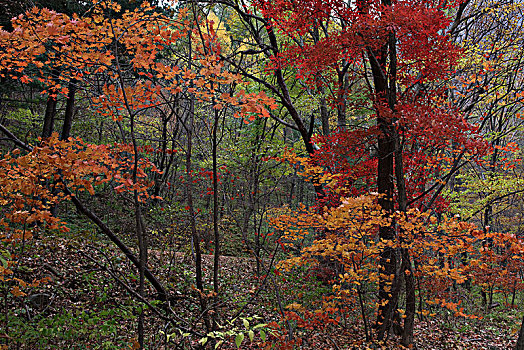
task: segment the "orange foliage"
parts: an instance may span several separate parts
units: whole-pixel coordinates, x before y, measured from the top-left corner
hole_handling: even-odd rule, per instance
[[[25,84],[36,81],[44,85],[46,93],[53,97],[68,93],[67,85],[71,82],[86,88],[81,91],[88,95],[99,115],[121,121],[125,117],[143,115],[153,107],[162,108],[167,96],[185,93],[217,110],[227,106],[236,110],[235,116],[251,120],[257,115],[268,116],[267,108],[275,108],[274,101],[264,93],[248,93],[246,85],[237,74],[231,73],[222,61],[219,41],[211,26],[207,33],[202,32],[201,27],[192,20],[186,9],[182,9],[174,19],[157,12],[146,2],[132,12],[127,11],[118,18],[108,14],[121,11],[120,6],[112,1],[93,1],[93,7],[83,16],[62,14],[46,9],[35,8],[14,19],[12,32],[0,30],[0,77],[11,77]],[[139,200],[144,201],[150,196],[147,190],[153,183],[147,179],[147,172],[157,172],[156,167],[147,158],[134,153],[133,147],[126,145],[89,145],[77,138],[60,142],[56,134],[24,156],[17,150],[7,154],[0,161],[0,201],[3,217],[0,221],[0,238],[9,243],[16,244],[22,240],[30,239],[34,231],[41,229],[67,231],[67,226],[58,218],[51,215],[51,208],[60,202],[68,199],[67,193],[87,192],[93,196],[96,186],[110,182],[117,192],[137,191]],[[190,64],[173,56],[172,49],[186,43],[189,37],[191,51]],[[7,261],[0,271],[0,277],[4,278],[12,272]],[[137,180],[133,181],[132,170],[137,157]],[[222,93],[224,85],[230,93]],[[234,87],[240,87],[235,93]]]
[[[6,244],[17,245],[26,240],[31,239],[34,233],[43,230],[69,231],[66,224],[57,217],[51,214],[51,207],[69,198],[66,189],[74,195],[82,192],[95,193],[95,187],[107,183],[112,183],[116,191],[137,191],[141,201],[151,197],[147,191],[153,184],[147,177],[147,172],[158,172],[157,168],[146,158],[140,158],[136,184],[131,180],[132,158],[132,147],[128,145],[120,145],[116,144],[112,146],[88,144],[79,139],[59,140],[56,133],[39,146],[33,148],[31,152],[23,154],[17,149],[5,155],[0,161],[0,200],[2,219],[0,219],[0,239]],[[10,252],[10,257],[0,269],[0,280],[4,280],[13,273],[9,268],[15,258]],[[22,287],[27,286],[25,282],[17,279]],[[19,288],[12,293],[22,295]]]
[[[237,85],[241,87],[246,85],[239,75],[229,71],[220,57],[221,51],[216,33],[210,28],[209,33],[202,33],[201,28],[190,20],[186,9],[181,10],[176,18],[172,19],[154,11],[147,2],[132,12],[127,11],[119,18],[105,15],[108,9],[120,12],[120,6],[110,1],[95,2],[89,15],[81,18],[77,15],[69,16],[46,9],[35,8],[13,20],[14,32],[0,31],[0,76],[8,76],[26,83],[38,81],[44,84],[51,95],[68,94],[67,83],[71,81],[86,84],[98,84],[101,74],[105,76],[102,92],[90,96],[100,114],[110,116],[116,120],[121,120],[123,109],[129,113],[138,113],[155,106],[161,106],[164,102],[164,96],[184,92],[191,94],[199,101],[210,104],[217,110],[225,106],[238,107],[237,117],[253,120],[254,115],[270,116],[265,108],[275,108],[274,101],[264,93],[247,93],[243,88],[232,94],[220,92],[219,86]],[[193,64],[185,67],[173,55],[170,50],[188,38],[192,38]],[[140,76],[126,86],[122,86],[123,64],[128,56],[130,66],[126,66],[125,71]],[[54,74],[50,74],[49,70],[54,70]]]
[[[467,288],[466,283],[483,287],[501,287],[515,284],[518,289],[524,286],[517,273],[524,267],[524,243],[514,235],[499,233],[486,233],[477,229],[474,225],[444,216],[440,220],[416,209],[410,209],[405,213],[397,212],[387,215],[377,203],[378,195],[371,194],[358,197],[341,198],[339,206],[330,208],[324,207],[322,213],[302,206],[293,211],[289,209],[268,219],[283,247],[295,247],[289,251],[300,251],[299,255],[290,254],[288,258],[279,262],[278,269],[289,271],[301,266],[317,266],[328,261],[336,265],[338,271],[332,282],[332,292],[336,305],[355,304],[363,288],[374,291],[380,279],[390,280],[390,286],[385,289],[393,294],[394,276],[382,276],[379,267],[380,253],[387,247],[392,247],[399,255],[406,248],[415,263],[411,268],[418,282],[420,294],[428,305],[435,305],[452,311],[455,316],[474,318],[480,317],[468,313],[461,305],[464,292],[460,293],[460,288]],[[307,319],[314,324],[320,313],[332,310],[333,304],[324,302],[324,306],[314,315],[297,302],[288,306],[292,311],[286,312],[287,317],[304,326]],[[386,241],[379,239],[378,227],[392,225],[395,229],[395,239]],[[302,174],[313,178],[315,174],[324,171],[303,162]],[[288,153],[286,157],[294,165],[298,160]],[[302,244],[308,237],[314,240],[309,246]],[[378,299],[373,295],[370,305],[377,305]],[[423,315],[431,314],[421,307]]]

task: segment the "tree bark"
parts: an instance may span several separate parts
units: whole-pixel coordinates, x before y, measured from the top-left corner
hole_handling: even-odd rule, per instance
[[[214,122],[212,132],[212,165],[213,179],[212,183],[213,189],[213,221],[214,245],[213,282],[214,300],[215,306],[218,305],[219,289],[219,269],[220,247],[220,235],[218,222],[219,220],[219,211],[218,188],[217,150],[218,146],[217,134],[219,119],[219,111],[215,109],[214,112]],[[216,307],[213,316],[214,321],[212,325],[215,330],[217,325],[216,320],[218,316],[218,311]]]
[[[51,136],[54,129],[54,123],[56,115],[57,103],[57,96],[52,96],[58,93],[55,89],[51,88],[49,92],[46,107],[44,118],[42,133],[41,135],[42,139],[47,138]],[[60,72],[58,69],[52,69],[51,75],[56,84],[58,81],[58,76]]]
[[[401,344],[406,347],[410,347],[413,343],[414,336],[413,335],[414,325],[414,321],[416,310],[415,280],[414,279],[413,270],[411,266],[411,261],[408,249],[404,248],[402,252],[402,258],[405,262],[405,267],[402,273],[404,274],[406,295],[406,309],[404,321],[404,326],[402,336]]]
[[[54,96],[49,95],[47,101],[44,119],[43,127],[41,135],[42,139],[47,138],[51,136],[54,129],[54,123],[56,112],[57,101],[57,97],[52,97]]]
[[[339,89],[338,93],[337,114],[337,126],[338,130],[345,130],[347,123],[346,117],[347,107],[347,101],[346,101],[348,94],[348,76],[347,69],[343,69],[338,72],[338,79]],[[344,62],[343,66],[347,65]]]
[[[394,116],[394,112],[396,104],[396,40],[392,31],[385,40],[384,44],[380,50],[373,50],[368,48],[367,52],[373,78],[377,119],[377,126],[379,130],[378,143],[377,188],[379,196],[378,203],[387,216],[392,214],[394,209],[393,195],[394,191],[394,155],[396,150]],[[391,294],[388,290],[391,285],[391,280],[395,281],[398,279],[397,272],[397,259],[395,251],[392,247],[386,246],[380,254],[379,271],[384,276],[379,279],[379,304],[376,325],[379,341],[384,335],[384,330],[388,330],[391,324],[391,318],[396,310],[390,309],[397,303],[398,293]],[[379,227],[379,238],[384,241],[393,241],[395,237],[395,229],[393,225]],[[390,0],[383,0],[384,6],[391,6]],[[381,106],[385,102],[389,108],[389,113]],[[389,73],[386,67],[389,59]]]
[[[69,84],[68,87],[69,92],[68,93],[66,103],[66,108],[65,112],[63,125],[62,130],[60,137],[61,140],[67,140],[70,136],[70,132],[71,132],[74,114],[74,109],[76,89],[76,80],[73,79]]]
[[[384,212],[389,215],[393,212],[394,206],[393,202],[394,182],[394,159],[395,147],[393,119],[389,116],[383,116],[377,109],[377,125],[379,130],[378,145],[377,184],[377,189],[379,196],[378,203]],[[379,282],[379,305],[376,326],[379,329],[384,327],[388,330],[390,321],[385,317],[389,308],[388,304],[392,303],[391,293],[387,290],[391,287],[391,276],[396,277],[396,273],[397,261],[395,252],[392,247],[385,247],[380,255],[379,272],[386,278],[381,278]],[[375,53],[370,51],[369,53],[375,89],[376,103],[381,103],[380,100],[386,97],[388,93],[388,88],[384,68],[386,63],[385,56],[386,47],[381,52]],[[381,240],[388,241],[393,241],[395,237],[394,226],[380,226],[379,231],[379,236]],[[378,53],[380,61],[376,59]]]
[[[521,327],[519,332],[519,336],[515,347],[515,350],[524,350],[524,316],[522,322]]]
[[[323,95],[320,99],[320,112],[322,127],[322,133],[324,136],[328,136],[330,134],[329,115],[326,99]],[[324,93],[323,89],[322,89],[318,92],[320,93]]]
[[[186,186],[186,192],[190,225],[191,234],[194,251],[195,271],[195,281],[197,289],[199,302],[205,326],[207,332],[211,332],[212,328],[207,307],[207,300],[204,294],[203,278],[202,271],[202,259],[200,245],[200,237],[196,225],[196,215],[193,200],[193,194],[192,159],[192,142],[193,128],[195,109],[195,99],[192,95],[189,100],[189,115],[186,127],[185,127],[187,136],[186,165],[186,172],[185,176]],[[188,35],[189,43],[189,56],[188,69],[192,70],[192,36],[190,32]],[[193,87],[192,83],[189,87]]]
[[[281,102],[288,111],[298,129],[305,146],[307,152],[310,156],[314,154],[315,150],[311,141],[311,136],[303,121],[293,103],[281,69],[276,67],[274,74],[281,92],[282,96]],[[274,50],[274,55],[277,56],[278,52],[277,48],[278,44],[275,34],[270,24],[266,22],[266,29],[271,45]],[[322,199],[326,196],[322,185],[313,181],[314,188],[318,199]]]

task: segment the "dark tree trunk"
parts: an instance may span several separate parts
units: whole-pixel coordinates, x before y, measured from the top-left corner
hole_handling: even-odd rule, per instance
[[[328,136],[330,133],[329,117],[329,113],[326,100],[325,97],[321,97],[320,102],[320,111],[322,127],[322,132],[324,136]],[[322,91],[318,92],[323,94],[323,88]]]
[[[399,184],[403,186],[403,173],[395,174],[394,167],[395,152],[401,153],[400,149],[397,150],[396,138],[397,134],[395,127],[394,113],[396,105],[396,73],[397,63],[395,34],[391,32],[380,50],[367,50],[373,78],[377,119],[377,126],[379,130],[378,145],[377,188],[379,196],[378,203],[385,213],[390,216],[394,209],[393,195],[394,191],[394,181],[395,175],[400,175]],[[392,319],[396,311],[395,306],[398,300],[398,293],[390,293],[391,283],[391,277],[386,277],[379,280],[379,304],[376,325],[378,332],[378,339],[381,340],[390,327]],[[394,249],[388,246],[384,248],[380,255],[379,272],[385,276],[393,276],[393,281],[398,281],[397,268],[397,255]],[[395,229],[393,225],[379,227],[379,239],[392,242],[395,238]],[[383,0],[384,6],[391,6],[390,0]],[[387,69],[389,57],[389,71]],[[405,198],[402,200],[405,206]]]
[[[413,339],[414,321],[416,310],[416,306],[415,283],[413,271],[411,265],[411,261],[408,249],[403,249],[402,259],[405,260],[405,269],[401,272],[404,273],[406,296],[406,309],[404,323],[404,327],[402,337],[401,344],[406,347],[410,347],[413,343]]]
[[[186,191],[189,217],[191,234],[194,251],[195,271],[195,280],[198,291],[198,298],[206,330],[206,332],[210,332],[212,329],[207,306],[207,300],[204,294],[204,289],[202,269],[202,260],[200,242],[201,239],[196,226],[196,213],[193,200],[192,152],[192,140],[195,111],[195,99],[192,95],[189,101],[189,108],[186,129],[187,138],[186,163]],[[192,38],[191,33],[188,34],[189,44],[189,58],[188,67],[190,71],[192,68]]]
[[[416,308],[415,282],[410,255],[408,248],[401,248],[402,254],[402,260],[404,268],[399,272],[404,275],[406,298],[406,306],[404,322],[404,327],[402,333],[402,338],[401,343],[403,346],[410,347],[413,342],[414,318],[415,318]],[[395,134],[396,149],[395,154],[395,172],[397,183],[397,197],[399,208],[402,213],[406,213],[407,209],[407,196],[405,182],[402,153],[402,146],[398,130]]]
[[[214,123],[212,131],[212,163],[213,179],[212,183],[213,189],[213,219],[214,247],[213,280],[213,290],[215,294],[214,299],[215,305],[219,304],[219,269],[220,247],[219,217],[218,183],[217,153],[218,144],[218,140],[217,136],[219,119],[219,111],[215,109],[214,112]],[[216,321],[218,316],[218,309],[216,308],[212,318]],[[213,329],[216,330],[217,323],[213,321]]]
[[[193,190],[192,186],[193,182],[192,171],[192,130],[194,107],[194,103],[193,98],[190,99],[190,114],[186,131],[187,133],[186,168],[186,192],[191,234],[194,251],[195,271],[195,278],[196,286],[199,292],[198,295],[201,311],[204,316],[204,321],[207,332],[211,331],[211,324],[209,319],[209,315],[207,311],[207,301],[203,294],[204,289],[203,285],[202,264],[202,259],[200,245],[200,236],[197,229],[196,222],[196,214],[193,201]]]
[[[74,109],[76,89],[76,81],[72,80],[68,86],[68,90],[69,90],[66,102],[66,108],[64,117],[64,121],[60,138],[61,140],[65,140],[69,138],[72,127],[73,120],[74,114]]]
[[[521,327],[519,332],[519,336],[515,347],[515,350],[524,350],[524,316],[522,322]]]
[[[349,83],[347,69],[342,69],[338,74],[339,91],[338,92],[337,115],[337,128],[340,130],[345,130],[347,122],[346,119],[347,103],[346,99],[347,99],[349,87],[348,84]]]
[[[391,134],[391,122],[383,118],[379,117],[378,122],[381,133],[378,142],[378,169],[377,184],[379,196],[378,203],[383,210],[389,214],[393,212],[393,190],[394,186],[393,179],[393,167],[394,143]],[[388,278],[381,278],[379,282],[379,306],[377,320],[377,327],[388,329],[390,321],[385,318],[387,311],[390,307],[388,304],[392,303],[390,291],[392,280]],[[397,261],[395,250],[391,247],[385,247],[380,255],[380,264],[379,269],[381,274],[385,276],[396,276]],[[381,240],[390,241],[394,240],[395,234],[393,226],[381,226],[379,229],[379,236]]]
[[[41,137],[43,139],[47,138],[51,136],[54,129],[54,123],[56,115],[57,105],[57,96],[52,96],[57,94],[59,92],[54,89],[50,89],[47,101]],[[58,69],[52,69],[51,75],[56,83],[58,80],[58,76],[60,72]]]
[[[54,129],[54,122],[56,113],[57,101],[57,97],[53,97],[49,94],[47,101],[46,107],[42,132],[41,136],[43,140],[51,136]]]
[[[394,164],[395,144],[393,119],[389,116],[381,115],[377,110],[377,126],[379,130],[378,145],[377,188],[379,196],[378,203],[385,213],[392,214],[394,207],[393,201],[394,183]],[[388,89],[385,69],[387,45],[379,52],[375,52],[369,51],[370,63],[372,70],[376,99],[376,103],[380,104],[384,99],[388,97]],[[392,282],[390,278],[381,278],[379,282],[379,303],[378,314],[376,324],[376,329],[388,329],[391,320],[386,318],[389,309],[392,302],[392,295],[389,290]],[[392,247],[385,247],[380,256],[380,264],[379,269],[381,274],[385,276],[396,276],[397,261],[395,252]],[[379,236],[381,240],[388,241],[393,241],[395,234],[393,226],[381,226],[379,229]]]
[[[281,92],[281,101],[283,105],[287,110],[292,118],[300,134],[305,146],[307,152],[310,156],[314,154],[315,150],[312,143],[310,134],[293,103],[281,69],[277,68],[274,73],[276,80]],[[278,52],[277,48],[278,44],[275,33],[269,23],[266,26],[266,30],[271,44],[274,49],[274,55],[277,56]],[[325,196],[325,192],[322,185],[313,180],[314,189],[316,193],[317,199],[323,199]]]

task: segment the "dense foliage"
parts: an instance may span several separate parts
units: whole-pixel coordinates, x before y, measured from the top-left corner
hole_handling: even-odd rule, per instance
[[[507,1],[335,0],[180,1],[173,4],[96,0],[0,4],[6,16],[0,16],[0,196],[0,287],[3,300],[0,316],[0,348],[280,349],[431,348],[524,348],[524,329],[520,327],[524,258],[520,147],[522,139],[522,4]]]

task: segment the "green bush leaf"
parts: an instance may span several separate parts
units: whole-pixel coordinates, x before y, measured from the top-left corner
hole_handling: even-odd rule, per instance
[[[266,339],[266,334],[264,330],[260,330],[260,336],[263,342],[264,341],[265,343]]]
[[[235,342],[238,349],[240,346],[240,345],[244,339],[244,335],[243,333],[239,333],[235,338]]]

